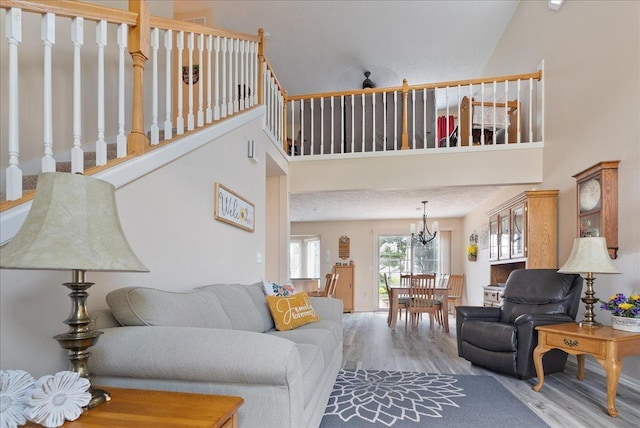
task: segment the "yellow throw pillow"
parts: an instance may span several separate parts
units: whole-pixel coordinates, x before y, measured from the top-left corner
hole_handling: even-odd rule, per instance
[[[287,296],[266,296],[267,301],[273,318],[275,323],[276,329],[281,331],[293,329],[309,323],[316,322],[320,320],[315,311],[311,305],[309,298],[306,292],[301,292]]]

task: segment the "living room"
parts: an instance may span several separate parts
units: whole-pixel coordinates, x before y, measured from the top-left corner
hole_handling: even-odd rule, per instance
[[[558,265],[568,258],[576,232],[576,184],[573,175],[603,160],[620,160],[618,196],[619,252],[615,264],[621,275],[600,275],[596,281],[597,297],[605,298],[617,292],[629,293],[640,290],[640,195],[637,190],[640,179],[640,115],[638,75],[640,71],[638,9],[637,2],[591,2],[567,1],[559,12],[549,11],[546,2],[522,2],[481,75],[503,75],[534,69],[541,59],[545,59],[546,81],[544,172],[541,183],[505,189],[460,219],[438,219],[453,230],[453,269],[466,275],[466,303],[478,304],[489,276],[488,254],[480,250],[477,262],[467,262],[464,251],[469,234],[487,224],[486,212],[525,189],[559,189],[558,222]],[[118,189],[116,194],[123,230],[136,253],[149,269],[150,273],[91,273],[90,310],[106,307],[106,293],[131,284],[175,291],[213,283],[252,283],[264,277],[282,281],[288,279],[287,257],[289,226],[292,234],[321,233],[321,226],[333,231],[322,234],[336,254],[338,239],[344,233],[354,238],[353,259],[360,270],[356,276],[356,311],[371,310],[372,275],[368,274],[374,248],[371,229],[384,227],[377,222],[330,224],[289,224],[287,197],[290,175],[267,176],[265,162],[277,157],[263,131],[262,118],[250,116],[238,128],[217,138],[215,144],[205,146]],[[0,270],[1,316],[1,368],[21,368],[38,376],[64,369],[67,363],[63,352],[51,337],[63,331],[62,318],[68,313],[69,301],[61,284],[69,279],[69,272]],[[252,234],[213,220],[214,182],[223,183],[256,205],[256,228]],[[636,356],[624,359],[623,374],[640,382],[640,359]],[[255,140],[258,162],[247,161],[245,140]],[[410,221],[395,221],[388,232],[406,234]],[[171,16],[171,11],[156,12],[170,2],[151,2],[152,14]],[[599,321],[610,325],[608,312],[597,311]],[[281,161],[278,167],[287,173],[290,166]],[[321,274],[327,273],[332,265],[325,265]]]

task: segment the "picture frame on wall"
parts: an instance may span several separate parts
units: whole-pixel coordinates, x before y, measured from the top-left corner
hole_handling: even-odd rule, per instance
[[[214,198],[215,202],[214,209],[214,219],[254,233],[255,227],[255,205],[249,201],[230,189],[217,182],[215,184]]]

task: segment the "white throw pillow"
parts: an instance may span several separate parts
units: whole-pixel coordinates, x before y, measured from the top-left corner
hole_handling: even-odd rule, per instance
[[[281,296],[287,296],[291,295],[295,293],[295,288],[290,284],[280,284],[263,279],[262,284],[263,282],[263,287],[266,295]]]

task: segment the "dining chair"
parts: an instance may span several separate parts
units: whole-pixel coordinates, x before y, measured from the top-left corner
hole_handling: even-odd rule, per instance
[[[406,313],[409,302],[409,297],[400,297],[399,295],[398,299],[398,319],[402,320],[402,311],[404,308]],[[391,292],[388,275],[383,273],[385,285],[389,299],[391,298]],[[392,323],[391,322],[392,308],[392,303],[390,299],[389,301],[389,305],[388,324]]]
[[[437,287],[440,288],[449,288],[451,274],[441,274],[439,277]],[[441,325],[444,325],[444,316],[448,316],[448,313],[445,312],[445,308],[449,306],[442,304],[439,311],[437,312],[436,317],[437,322]],[[442,296],[438,296],[437,299],[443,303],[448,303],[446,302],[442,302]]]
[[[462,303],[462,297],[464,289],[464,284],[465,276],[463,273],[458,275],[451,275],[449,279],[449,291],[447,309],[451,311],[454,316],[456,315],[456,311],[455,307]]]
[[[326,281],[324,289],[320,291],[315,291],[307,292],[308,296],[317,297],[334,297],[336,285],[337,285],[337,279],[339,274],[325,274]]]
[[[442,307],[442,302],[435,298],[434,291],[436,284],[435,275],[414,275],[409,289],[409,305],[407,309],[407,316],[405,320],[405,330],[406,332],[409,319],[411,319],[411,328],[418,326],[418,316],[423,313],[428,313],[430,318],[430,327],[433,331],[434,323],[434,317]]]

